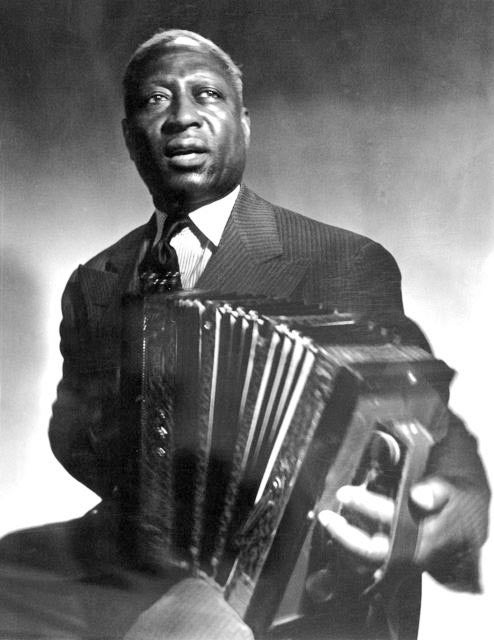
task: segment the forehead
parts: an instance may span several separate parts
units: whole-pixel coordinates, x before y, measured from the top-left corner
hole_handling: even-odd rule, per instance
[[[207,50],[199,47],[193,49],[179,46],[169,46],[150,51],[146,57],[139,66],[138,76],[139,84],[162,80],[171,81],[175,79],[184,79],[205,76],[218,78],[233,89],[232,78],[224,63],[216,56]]]

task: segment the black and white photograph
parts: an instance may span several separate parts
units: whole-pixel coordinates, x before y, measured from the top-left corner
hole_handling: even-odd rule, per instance
[[[494,547],[489,536],[490,488],[494,474],[492,411],[494,284],[494,2],[481,0],[0,0],[0,640],[443,640],[488,640],[492,633]]]

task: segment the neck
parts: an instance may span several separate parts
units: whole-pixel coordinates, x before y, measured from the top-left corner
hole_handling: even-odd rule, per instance
[[[184,192],[169,194],[162,194],[153,197],[154,204],[157,209],[164,212],[169,216],[180,217],[188,215],[195,210],[221,199],[233,191],[239,185],[235,185],[223,192],[217,192],[213,194],[205,194],[201,197],[196,194],[193,196]]]

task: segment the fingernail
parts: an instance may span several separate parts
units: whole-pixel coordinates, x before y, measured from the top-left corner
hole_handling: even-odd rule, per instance
[[[342,486],[344,487],[339,488],[336,493],[336,497],[341,503],[346,505],[349,502],[351,498],[352,492],[352,488],[347,486]]]
[[[432,490],[430,486],[424,485],[417,485],[411,488],[411,496],[413,501],[419,506],[423,509],[428,511],[434,509],[434,495]]]
[[[324,510],[318,513],[318,519],[321,525],[325,527],[329,526],[339,517],[335,513],[329,510]]]

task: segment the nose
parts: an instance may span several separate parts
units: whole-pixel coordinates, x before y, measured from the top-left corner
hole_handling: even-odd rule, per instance
[[[179,130],[183,130],[194,126],[199,127],[201,123],[201,119],[198,110],[198,106],[191,96],[183,94],[175,96],[173,100],[167,117],[163,124],[163,130],[166,132],[173,132]]]

